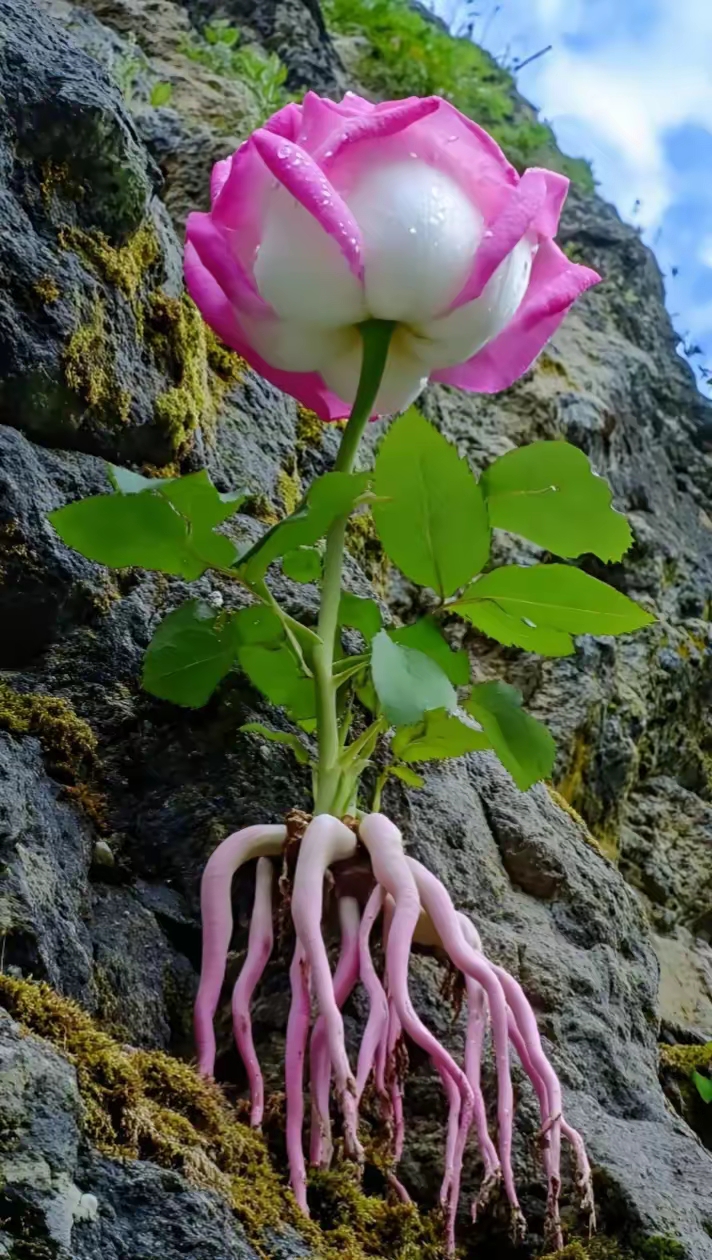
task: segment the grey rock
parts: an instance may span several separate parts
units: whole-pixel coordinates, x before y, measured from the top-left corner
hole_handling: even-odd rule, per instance
[[[207,167],[235,144],[215,123],[210,87],[195,73],[197,104],[191,113],[179,42],[210,16],[222,13],[284,57],[294,82],[336,91],[341,73],[313,5],[290,0],[181,5],[162,0],[91,0],[89,14],[60,0],[0,0],[0,11],[13,53],[6,133],[23,144],[0,146],[6,255],[0,257],[15,283],[0,299],[0,417],[11,426],[0,434],[1,613],[12,628],[0,656],[10,686],[65,696],[98,735],[97,789],[104,795],[115,868],[90,868],[97,832],[54,782],[35,740],[2,736],[5,965],[52,981],[135,1043],[190,1055],[189,1014],[200,954],[197,881],[206,857],[227,831],[310,803],[308,779],[282,749],[238,732],[250,716],[279,722],[243,679],[232,677],[204,710],[187,715],[140,692],[141,658],[160,617],[188,594],[186,585],[133,572],[112,576],[65,549],[45,519],[62,502],[107,488],[97,452],[116,460],[161,462],[167,450],[154,418],[155,398],[175,383],[165,364],[145,355],[127,297],[57,242],[64,223],[100,229],[117,245],[144,223],[155,225],[161,250],[139,296],[178,292],[179,248],[160,202],[148,146],[160,164],[176,224],[207,195]],[[662,887],[660,932],[706,931],[710,642],[705,613],[712,572],[711,413],[675,348],[656,264],[637,236],[601,200],[572,193],[562,238],[606,274],[606,283],[580,302],[535,370],[497,398],[471,398],[440,387],[427,392],[423,405],[476,468],[513,445],[537,437],[567,437],[588,453],[633,521],[635,546],[605,577],[658,612],[665,624],[629,640],[585,639],[571,660],[536,662],[469,636],[467,642],[482,678],[505,675],[522,687],[529,707],[548,720],[562,747],[559,781],[593,830],[620,850],[624,872],[641,888]],[[712,1157],[666,1105],[657,1077],[658,964],[639,896],[541,787],[521,796],[495,762],[482,756],[429,773],[421,796],[391,785],[385,803],[409,843],[479,924],[488,952],[519,975],[564,1084],[567,1110],[586,1136],[596,1168],[604,1227],[627,1238],[636,1230],[677,1235],[691,1260],[710,1260],[712,1248],[701,1188],[711,1184]],[[27,1230],[64,1248],[70,1217],[72,1254],[79,1260],[251,1256],[222,1201],[153,1166],[102,1160],[81,1146],[73,1075],[60,1058],[43,1048],[21,1069],[31,1081],[50,1074],[56,1126],[32,1121],[43,1091],[26,1088],[16,1125],[26,1157],[51,1168],[43,1194],[14,1176],[6,1249]],[[249,374],[182,454],[184,470],[206,464],[222,490],[242,485],[279,503],[278,477],[284,468],[311,477],[328,465],[336,436],[296,453],[295,405]],[[106,305],[123,379],[136,381],[129,424],[114,426],[68,397],[61,358],[77,322],[67,291],[89,310],[96,293]],[[443,1102],[429,1066],[414,1055],[408,1089],[408,1139],[403,1176],[420,1201],[435,1201],[442,1158]],[[59,126],[69,113],[79,118],[86,199],[78,200],[66,183],[43,202],[40,140],[25,133],[32,109]],[[255,1004],[255,1027],[270,1089],[280,1089],[288,992],[283,959],[271,962]],[[517,1176],[535,1237],[544,1215],[534,1099],[518,1073]],[[167,76],[175,83],[176,109],[149,111],[140,100],[132,120],[108,76],[114,58],[126,55],[134,29],[146,59],[138,89]],[[219,1075],[239,1090],[245,1083],[231,1043],[227,997],[245,942],[251,899],[250,873],[235,886],[236,935],[219,1022]],[[434,1028],[457,1048],[462,1038],[439,993],[441,970],[433,958],[415,960],[413,999]],[[313,615],[315,592],[284,583],[278,590],[292,612]],[[46,274],[58,280],[61,298],[37,315],[32,286]],[[408,615],[418,604],[407,583],[393,584],[391,608]],[[531,558],[537,550],[515,539],[497,539],[499,557]],[[678,1008],[681,1022],[704,1029],[698,992]],[[232,605],[239,596],[205,578],[197,588]],[[281,1239],[273,1256],[303,1255],[303,1243]],[[357,1001],[345,1013],[352,1040],[364,1016]],[[110,138],[98,159],[90,143],[97,127]],[[352,562],[348,578],[365,594],[366,578]],[[235,528],[251,538],[260,526],[241,516]],[[57,161],[68,147],[60,135],[48,156]],[[473,1155],[466,1180],[472,1190],[479,1168]],[[106,200],[123,171],[122,196]]]

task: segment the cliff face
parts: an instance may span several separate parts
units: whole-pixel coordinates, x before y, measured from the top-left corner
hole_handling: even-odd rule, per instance
[[[247,486],[252,514],[237,518],[244,531],[289,506],[301,482],[330,465],[336,441],[207,335],[181,290],[180,234],[187,209],[205,204],[209,168],[291,91],[389,90],[408,91],[408,76],[458,71],[426,26],[389,29],[391,4],[330,4],[326,21],[315,0],[191,0],[0,1],[0,625],[0,1006],[0,1250],[7,1257],[106,1260],[322,1255],[430,1257],[426,1228],[381,1217],[377,1184],[366,1215],[344,1188],[316,1194],[317,1230],[301,1232],[278,1182],[238,1125],[227,1138],[221,1105],[154,1052],[191,1056],[190,1010],[199,959],[198,879],[207,855],[227,831],[307,803],[308,784],[279,746],[256,743],[237,728],[266,709],[242,679],[233,677],[204,711],[186,714],[140,692],[140,660],[158,619],[188,594],[182,583],[130,571],[110,574],[62,546],[46,514],[67,500],[108,488],[103,458],[158,469],[207,467],[221,490]],[[559,744],[558,797],[541,786],[524,796],[486,755],[430,772],[420,794],[391,789],[386,804],[409,842],[480,925],[489,952],[520,976],[565,1086],[567,1110],[590,1144],[605,1239],[636,1255],[710,1259],[712,1156],[666,1101],[658,1079],[658,1034],[690,1042],[712,1037],[710,619],[712,579],[712,412],[677,353],[654,258],[577,172],[561,235],[566,250],[601,270],[606,282],[584,298],[533,371],[505,395],[478,399],[440,388],[429,391],[423,406],[477,468],[514,444],[562,435],[589,454],[634,526],[635,548],[606,578],[657,611],[658,625],[628,641],[584,639],[573,659],[541,662],[471,639],[482,676],[508,676],[553,729]],[[444,1107],[427,1065],[414,1060],[408,1085],[409,1137],[402,1175],[418,1201],[431,1207],[438,1184]],[[541,1250],[543,1199],[533,1098],[518,1077],[517,1172],[535,1249]],[[273,961],[256,1005],[256,1025],[272,1089],[277,1092],[288,1000],[283,962]],[[435,967],[422,962],[413,997],[437,1033],[460,1045],[461,1029],[444,1013]],[[507,86],[510,113],[499,120],[528,154],[551,153],[549,138]],[[382,559],[368,535],[352,542],[353,587],[385,589]],[[102,1040],[69,1009],[17,982],[42,979],[144,1058]],[[481,79],[461,78],[484,116],[507,87],[482,55]],[[491,1221],[466,1243],[471,1255],[507,1254],[504,1228]],[[223,1010],[219,1076],[239,1091],[243,1084]],[[199,34],[218,15],[241,32],[242,57]],[[392,582],[386,592],[395,614],[411,606],[415,593]],[[285,586],[284,599],[297,611],[316,599],[310,587]],[[236,895],[241,950],[250,889],[240,880]],[[268,1135],[276,1169],[282,1168],[278,1104]],[[685,1081],[677,1094],[670,1076],[668,1089],[694,1120]],[[357,1003],[346,1015],[352,1035],[362,1014]],[[472,1155],[467,1188],[478,1179]]]

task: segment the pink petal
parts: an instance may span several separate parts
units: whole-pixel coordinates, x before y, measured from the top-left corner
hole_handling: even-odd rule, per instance
[[[253,143],[251,136],[232,156],[228,176],[212,209],[212,216],[216,224],[230,230],[234,253],[239,259],[245,272],[251,277],[253,264],[261,237],[267,198],[271,188],[272,180],[270,174]]]
[[[381,141],[402,132],[417,122],[439,109],[440,101],[437,97],[422,98],[414,97],[403,101],[383,104],[367,114],[361,113],[346,120],[342,125],[341,134],[329,138],[325,151],[319,151],[314,155],[327,171],[335,164],[346,150],[364,141]]]
[[[447,102],[435,97],[423,102],[417,100],[379,106],[371,117],[357,122],[367,127],[373,124],[384,131],[352,135],[340,148],[337,156],[322,161],[334,186],[346,199],[365,172],[376,165],[401,162],[405,159],[415,158],[449,175],[465,192],[473,204],[488,221],[496,217],[506,202],[510,189],[518,183],[519,177],[493,139]],[[423,103],[428,104],[428,112],[420,114]],[[396,108],[399,112],[388,118]]]
[[[489,223],[484,237],[476,253],[472,272],[453,305],[458,307],[480,296],[485,286],[500,265],[527,233],[533,230],[535,224],[544,217],[548,193],[548,188],[545,171],[533,168],[524,172],[517,186],[512,188],[503,208],[494,220]]]
[[[339,103],[320,97],[310,90],[305,96],[301,106],[301,116],[299,133],[289,138],[296,140],[313,156],[321,149],[330,150],[330,138],[338,138],[346,120],[373,113],[377,107],[354,94],[349,94]]]
[[[515,317],[502,333],[464,364],[432,373],[432,378],[474,392],[495,393],[507,388],[526,372],[560,324],[574,301],[587,289],[600,281],[601,277],[591,269],[572,263],[550,239],[540,245],[534,262],[529,288]]]
[[[361,237],[358,225],[345,203],[333,189],[317,162],[300,147],[261,128],[253,134],[251,141],[269,171],[319,223],[326,233],[334,239],[357,279],[362,276]]]
[[[217,161],[213,166],[210,179],[210,185],[211,205],[214,205],[230,173],[232,158]]]
[[[216,222],[210,214],[195,212],[188,216],[186,228],[186,239],[198,255],[203,265],[213,276],[236,311],[258,318],[268,316],[273,313],[267,303],[263,300],[254,283],[233,252],[227,230]]]
[[[187,289],[205,320],[224,342],[243,357],[257,373],[316,413],[323,420],[341,419],[349,414],[350,407],[330,391],[320,375],[316,372],[304,373],[289,372],[273,368],[260,357],[248,342],[228,298],[211,272],[204,266],[194,245],[189,238],[185,248],[184,268]]]
[[[280,136],[293,141],[297,140],[302,122],[302,109],[296,102],[290,102],[267,120],[264,124],[264,128]]]

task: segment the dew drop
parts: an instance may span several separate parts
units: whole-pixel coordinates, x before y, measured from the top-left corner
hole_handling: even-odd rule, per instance
[[[448,144],[456,142],[460,138],[456,135],[452,135],[454,136],[449,136],[446,141]]]
[[[418,155],[416,152],[411,151],[409,154],[410,158],[415,159],[417,159]]]
[[[522,620],[524,624],[533,629],[537,629],[536,623],[525,617],[523,617]]]
[[[409,228],[409,234],[413,235],[417,235],[417,231],[416,227],[413,226]]]
[[[290,152],[289,148],[285,146],[278,147],[277,155],[279,159],[283,160],[288,158]]]
[[[494,236],[494,232],[490,229],[487,229],[484,233],[484,237],[488,239],[492,238]]]
[[[327,150],[325,153],[325,158],[329,158],[333,156],[333,150]]]

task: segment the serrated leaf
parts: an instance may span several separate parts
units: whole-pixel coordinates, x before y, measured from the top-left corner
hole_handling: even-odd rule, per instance
[[[351,474],[331,471],[317,479],[311,487],[305,500],[296,512],[267,531],[242,559],[240,567],[247,581],[252,582],[259,580],[273,561],[302,546],[311,546],[321,539],[335,520],[350,513],[369,484],[370,473]]]
[[[481,751],[490,747],[490,743],[486,735],[464,722],[456,715],[441,709],[426,714],[422,722],[400,729],[396,733],[391,744],[393,755],[408,763],[444,759],[461,756],[474,751]]]
[[[217,612],[200,600],[189,600],[163,619],[153,637],[144,658],[142,683],[146,691],[160,698],[187,707],[198,708],[205,704],[219,683],[232,667],[236,657],[237,639],[233,614]]]
[[[84,499],[51,513],[49,518],[64,541],[88,557],[112,567],[139,567],[182,576],[188,580],[197,579],[209,566],[228,567],[235,561],[236,551],[233,543],[213,528],[235,513],[244,499],[244,494],[219,495],[205,470],[176,479],[148,479],[130,470],[108,465],[109,478],[118,493]]]
[[[420,652],[394,643],[386,631],[381,631],[373,638],[371,667],[374,686],[384,714],[390,723],[399,726],[417,722],[427,710],[443,708],[450,710],[456,706],[457,700],[455,690],[446,675],[431,658]]]
[[[450,606],[450,610],[458,613],[484,634],[506,646],[515,646],[541,655],[556,657],[571,655],[574,651],[573,641],[570,635],[562,631],[532,626],[502,609],[498,604],[489,600],[470,600],[467,590],[458,602]]]
[[[79,500],[49,514],[49,519],[64,542],[88,558],[113,568],[136,567],[158,571],[192,580],[204,573],[206,563],[190,548],[187,524],[169,502],[157,494],[106,494]]]
[[[322,563],[322,557],[317,549],[310,547],[300,547],[285,554],[282,560],[282,569],[285,575],[292,580],[304,584],[317,581],[321,577]]]
[[[522,694],[514,687],[499,681],[475,685],[465,708],[480,724],[503,765],[509,772],[520,790],[525,791],[539,780],[550,778],[556,754],[556,745],[547,727],[522,709]]]
[[[467,606],[485,599],[495,602],[509,616],[524,622],[529,628],[547,628],[573,635],[583,634],[614,635],[629,632],[652,623],[655,618],[619,591],[572,566],[553,564],[527,567],[507,566],[496,569],[475,582],[451,608],[461,613]]]
[[[455,448],[414,408],[410,409],[393,423],[382,442],[376,461],[374,489],[378,499],[372,509],[379,537],[390,559],[413,581],[433,589],[442,597],[450,596],[480,571],[488,558],[490,543],[490,526],[482,492],[466,462],[460,459]]]
[[[632,543],[632,534],[626,518],[612,507],[612,493],[606,481],[595,474],[585,454],[577,448],[563,441],[539,441],[509,452],[495,461],[482,476],[480,484],[486,499],[491,525],[517,534],[561,556],[576,557],[588,552],[606,561],[619,560]]]
[[[376,602],[372,599],[360,597],[348,592],[342,592],[339,609],[339,625],[348,627],[358,630],[366,641],[370,642],[382,627],[382,618],[380,610]]]
[[[261,604],[255,604],[241,610],[235,614],[236,633],[240,642],[245,645],[266,644],[274,644],[286,638],[282,623],[278,615],[270,608]]]
[[[410,787],[417,789],[424,787],[425,783],[424,778],[406,766],[392,765],[389,769],[389,775],[396,777]]]
[[[692,1074],[692,1079],[702,1100],[706,1103],[712,1103],[712,1079],[703,1075],[694,1070]]]
[[[452,683],[456,686],[466,685],[470,678],[470,666],[467,653],[463,651],[453,651],[439,629],[434,617],[427,616],[408,626],[389,631],[390,636],[395,642],[422,652],[435,660]]]
[[[306,765],[311,761],[307,750],[295,734],[272,729],[257,721],[252,721],[242,725],[239,729],[243,732],[257,734],[270,741],[284,745],[290,748],[299,764]]]
[[[305,720],[316,716],[316,706],[314,682],[302,674],[298,662],[285,642],[270,645],[241,643],[238,649],[239,664],[250,680],[273,704],[285,707],[295,720]]]

